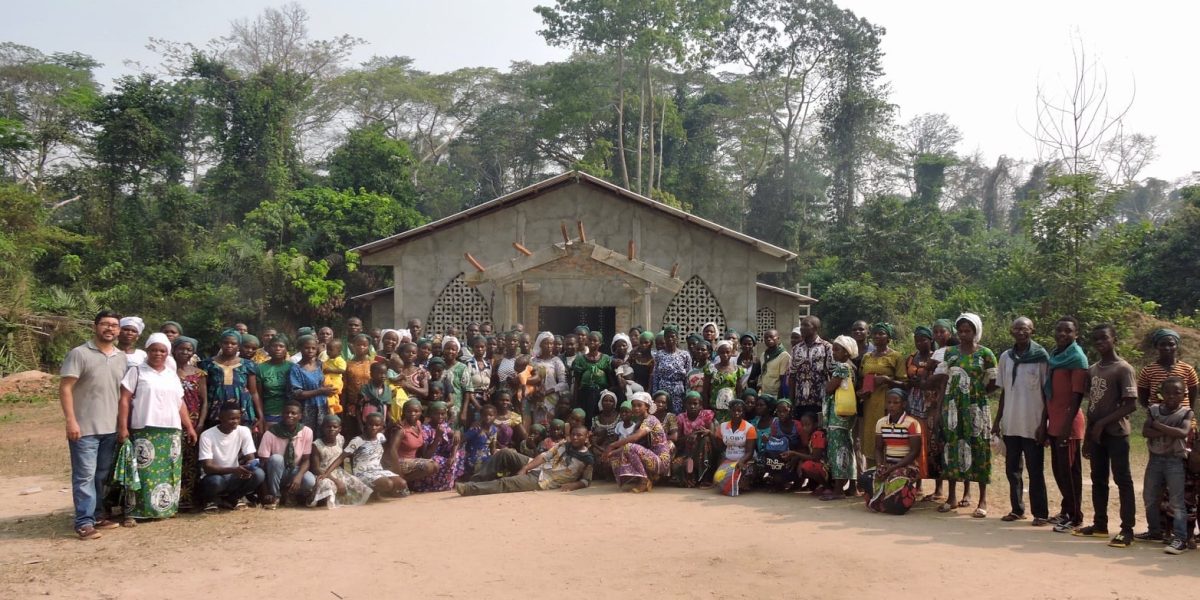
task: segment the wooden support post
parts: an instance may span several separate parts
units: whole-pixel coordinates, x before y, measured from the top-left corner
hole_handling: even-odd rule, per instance
[[[628,249],[627,253],[628,259],[632,261],[636,259],[636,246],[634,240],[630,239],[628,243]]]
[[[581,243],[586,243],[587,241],[584,225],[583,221],[577,221],[577,223],[579,234],[579,238]]]
[[[480,262],[476,259],[468,252],[464,254],[466,260],[480,272],[484,272],[485,269]]]
[[[525,246],[518,242],[513,242],[513,247],[519,252],[525,256],[530,256],[534,253],[525,247]]]
[[[677,278],[678,271],[679,269],[679,264],[675,262],[673,266],[670,273],[670,277],[673,279]]]
[[[571,244],[571,239],[568,234],[567,227],[565,221],[560,221],[560,227],[562,236],[565,244]]]

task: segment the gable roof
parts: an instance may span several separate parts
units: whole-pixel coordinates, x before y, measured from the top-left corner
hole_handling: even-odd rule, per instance
[[[364,255],[372,254],[429,234],[450,225],[530,199],[557,188],[574,183],[589,184],[676,218],[710,230],[716,233],[746,244],[770,256],[790,260],[796,257],[795,253],[667,205],[579,171],[569,171],[559,175],[422,226],[353,248],[352,250]]]

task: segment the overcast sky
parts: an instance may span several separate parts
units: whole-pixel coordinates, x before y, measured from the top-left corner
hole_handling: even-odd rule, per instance
[[[1200,119],[1194,114],[1198,56],[1193,28],[1200,19],[1200,3],[1157,0],[1127,1],[1010,0],[1004,3],[939,0],[839,0],[840,5],[888,29],[883,41],[887,78],[903,121],[923,112],[946,112],[965,135],[960,153],[981,150],[990,162],[1000,155],[1034,157],[1035,145],[1023,129],[1031,128],[1037,85],[1057,91],[1072,74],[1072,44],[1081,43],[1106,69],[1113,106],[1123,107],[1137,91],[1125,129],[1157,136],[1160,158],[1142,174],[1172,180],[1200,169],[1194,142],[1200,139]],[[323,38],[348,33],[367,40],[355,59],[378,55],[413,56],[419,69],[439,71],[469,66],[507,67],[511,60],[542,62],[566,58],[566,50],[548,47],[536,33],[541,21],[531,8],[551,0],[304,0],[314,37]],[[46,51],[81,51],[105,63],[98,76],[103,83],[130,71],[122,63],[129,59],[152,63],[156,58],[143,47],[150,36],[199,43],[228,32],[230,20],[255,16],[264,7],[281,5],[279,1],[81,0],[8,1],[0,24],[0,40],[17,42]]]

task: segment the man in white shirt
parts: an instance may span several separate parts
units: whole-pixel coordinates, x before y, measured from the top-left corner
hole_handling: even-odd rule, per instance
[[[1003,435],[1005,446],[1005,469],[1010,488],[1011,512],[1001,520],[1010,522],[1027,518],[1023,501],[1022,458],[1030,477],[1029,492],[1034,527],[1048,525],[1048,504],[1044,470],[1044,447],[1037,434],[1042,421],[1045,400],[1043,386],[1048,375],[1048,353],[1031,338],[1035,326],[1027,317],[1020,317],[1012,322],[1010,331],[1015,345],[999,357],[997,378],[1001,388],[997,416],[993,426],[993,435]]]
[[[256,450],[250,430],[241,424],[241,410],[237,404],[230,403],[220,408],[218,426],[207,430],[200,436],[198,454],[203,471],[203,476],[200,483],[200,495],[205,504],[205,510],[214,510],[220,497],[220,508],[239,509],[247,507],[242,497],[258,488],[264,482],[265,474],[255,455]]]

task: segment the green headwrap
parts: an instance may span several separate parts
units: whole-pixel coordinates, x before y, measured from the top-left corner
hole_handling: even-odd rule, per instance
[[[229,328],[221,332],[220,339],[224,339],[228,337],[231,337],[235,339],[240,346],[243,338],[240,332],[233,328]]]
[[[892,324],[885,322],[878,322],[873,325],[871,329],[872,334],[881,331],[888,335],[889,339],[895,339],[896,335],[895,329]]]
[[[565,427],[566,425],[565,421],[555,418],[550,423],[552,427]]]
[[[1167,328],[1161,328],[1155,330],[1151,335],[1152,344],[1156,347],[1161,340],[1169,338],[1173,338],[1177,344],[1180,342],[1180,335],[1174,330]]]
[[[261,346],[261,343],[258,337],[250,333],[242,334],[242,344],[250,343],[256,346]]]
[[[951,332],[955,331],[954,323],[949,319],[942,318],[934,321],[933,326],[935,328],[940,327],[947,331]]]
[[[173,349],[177,347],[183,343],[187,343],[191,345],[194,352],[198,350],[198,342],[193,338],[181,335],[176,338],[172,344]]]
[[[674,334],[678,335],[679,331],[677,326],[673,324],[667,324],[663,326],[662,331],[663,335],[670,334]]]
[[[648,331],[643,331],[638,337],[639,341],[646,341],[653,342],[655,338],[654,332]]]
[[[533,432],[536,434],[540,434],[545,433],[546,427],[540,424],[536,423],[532,427]]]
[[[620,410],[628,410],[632,411],[632,402],[628,400],[622,402],[619,407]]]
[[[689,400],[694,398],[697,399],[703,399],[699,391],[693,390],[688,390],[685,395],[685,400]]]
[[[758,392],[755,388],[747,387],[742,391],[741,398],[751,397],[758,398],[759,396]]]
[[[275,337],[273,338],[271,343],[282,343],[285,348],[289,347],[290,340],[286,334],[281,333],[277,333]]]
[[[664,390],[658,390],[653,393],[652,398],[657,398],[660,396],[668,397],[669,399],[670,393]]]
[[[775,402],[776,410],[780,406],[787,406],[790,410],[793,406],[792,400],[785,398],[781,398]]]
[[[315,335],[315,331],[313,327],[301,327],[297,329],[297,334],[298,338],[308,335]]]
[[[164,321],[160,327],[160,330],[165,327],[169,325],[174,326],[181,336],[184,332],[182,326],[178,322],[172,321]]]
[[[436,356],[431,358],[428,362],[428,367],[436,366],[440,366],[444,368],[446,367],[446,361],[441,357]]]
[[[441,400],[433,402],[429,405],[429,411],[443,410],[447,410],[448,406],[446,402]]]
[[[923,325],[919,325],[913,330],[914,337],[918,336],[922,336],[932,340],[933,336],[932,329],[928,327]]]
[[[572,410],[572,415],[577,416],[581,418],[586,418],[586,412],[581,408],[576,408]]]
[[[407,410],[412,407],[422,408],[422,404],[421,404],[420,400],[414,398],[407,401],[402,405],[402,410]]]

